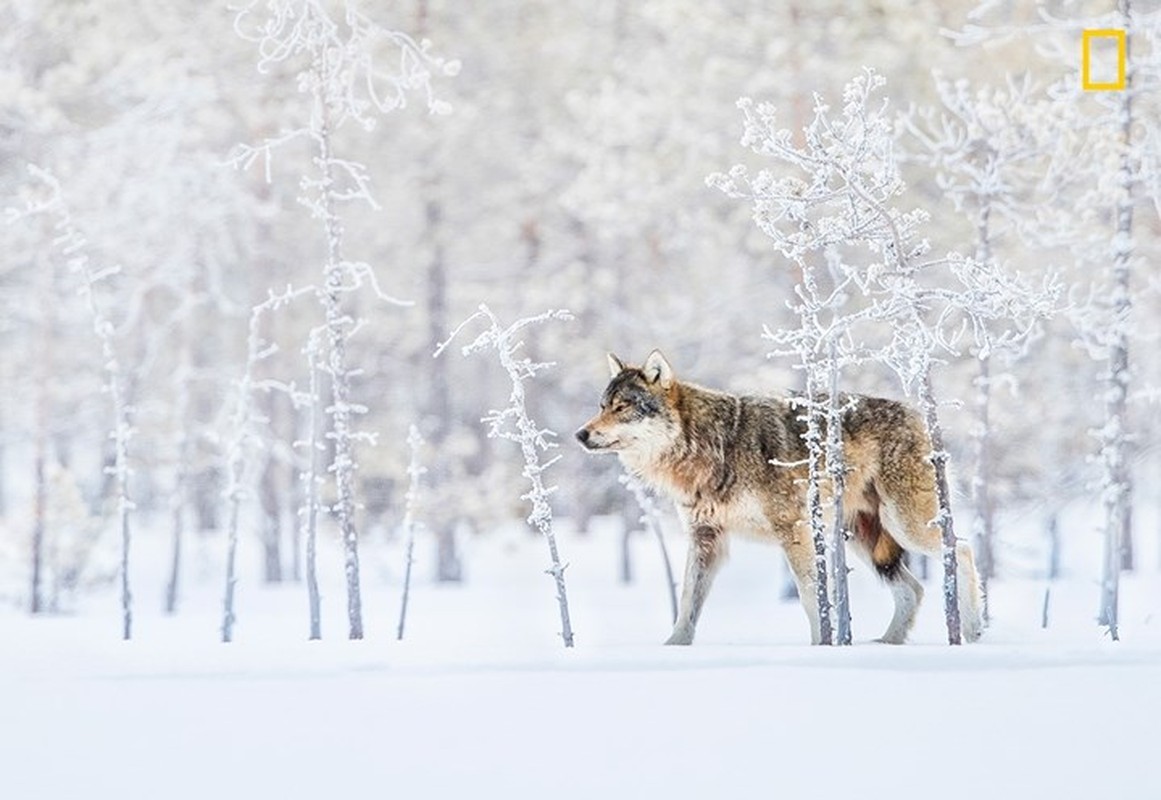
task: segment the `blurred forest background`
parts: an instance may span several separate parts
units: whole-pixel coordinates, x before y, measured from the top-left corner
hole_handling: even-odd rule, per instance
[[[1102,114],[1104,97],[1051,95],[1050,87],[1076,78],[1076,26],[1045,27],[1041,11],[1073,20],[1112,10],[1112,3],[994,1],[975,17],[976,0],[787,0],[568,0],[464,3],[447,0],[363,0],[360,11],[381,25],[431,42],[432,53],[461,62],[458,75],[431,77],[432,91],[451,113],[433,115],[419,96],[369,129],[351,124],[335,132],[339,152],[366,165],[377,207],[344,208],[346,254],[370,264],[385,292],[414,303],[400,308],[365,292],[348,296],[349,310],[366,322],[348,345],[361,430],[377,433],[377,444],[358,444],[357,526],[364,548],[397,536],[407,484],[407,428],[416,423],[426,439],[421,568],[425,578],[453,581],[466,577],[458,543],[525,515],[519,455],[509,443],[487,439],[479,417],[508,398],[507,376],[492,362],[431,354],[455,325],[484,301],[504,320],[564,307],[577,319],[539,327],[527,343],[532,356],[557,363],[528,389],[532,415],[562,436],[553,505],[581,536],[596,515],[619,515],[633,529],[641,511],[618,481],[615,461],[587,456],[567,439],[594,411],[606,377],[606,351],[634,363],[659,346],[683,378],[734,391],[781,393],[801,386],[790,359],[768,359],[762,328],[797,324],[786,303],[798,277],[751,220],[750,208],[705,185],[706,176],[737,163],[764,165],[740,146],[739,96],[774,103],[786,128],[808,123],[815,91],[831,98],[866,65],[885,75],[893,109],[939,104],[933,70],[981,89],[1030,76],[1045,121],[1067,147],[1067,125]],[[261,75],[227,5],[186,0],[11,0],[0,8],[0,189],[6,208],[24,204],[33,163],[54,173],[95,265],[120,267],[99,295],[113,326],[135,433],[129,445],[130,490],[143,537],[169,538],[174,524],[204,540],[223,536],[230,398],[244,368],[250,309],[273,291],[319,282],[326,243],[298,198],[311,155],[304,141],[275,152],[266,178],[261,160],[242,171],[229,163],[237,149],[303,123],[311,102],[295,83],[302,63],[281,63]],[[115,576],[113,453],[101,351],[75,277],[53,243],[51,220],[25,216],[0,228],[0,596],[26,607],[29,542],[39,514],[51,552],[49,569],[65,597]],[[1095,455],[1107,364],[1085,347],[1073,314],[1053,319],[993,389],[992,497],[1003,520],[1035,520],[1000,533],[999,573],[1071,504],[1100,505]],[[262,543],[264,581],[300,579],[301,452],[291,446],[308,423],[284,392],[257,391],[263,417],[242,535]],[[1155,150],[1144,158],[1134,229],[1131,430],[1134,497],[1152,501],[1158,486],[1159,289]],[[1029,234],[1014,218],[997,221],[994,256],[1029,276],[1059,272],[1072,308],[1106,295],[1105,273],[1074,239]],[[292,302],[263,318],[262,338],[279,349],[258,364],[256,379],[306,385],[306,336],[321,321],[317,303]],[[928,232],[939,249],[975,252],[975,224],[950,198],[937,170],[911,157],[902,138],[910,203],[932,214]],[[1045,199],[1028,184],[1026,213],[1067,212],[1069,229],[1109,247],[1113,206],[1086,206],[1089,188],[1062,189]],[[945,412],[962,509],[972,471],[970,405]],[[967,349],[936,377],[942,397],[970,400],[976,361]],[[875,366],[845,373],[846,389],[900,396],[895,379]],[[1156,145],[1157,103],[1147,97],[1136,106],[1146,141]],[[1101,162],[1090,141],[1070,155],[1077,170]],[[990,24],[997,34],[957,42],[947,33]],[[1039,32],[1002,34],[1036,24]]]

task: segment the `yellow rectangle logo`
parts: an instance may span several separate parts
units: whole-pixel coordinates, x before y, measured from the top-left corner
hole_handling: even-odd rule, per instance
[[[1111,91],[1124,90],[1126,85],[1126,31],[1118,29],[1089,29],[1082,32],[1082,88],[1087,91]],[[1115,41],[1117,50],[1117,78],[1113,81],[1093,81],[1091,69],[1092,63],[1092,47],[1094,40],[1111,39]]]

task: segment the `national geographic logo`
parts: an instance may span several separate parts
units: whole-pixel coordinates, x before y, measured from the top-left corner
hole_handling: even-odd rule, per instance
[[[1125,89],[1127,50],[1125,30],[1115,29],[1089,29],[1082,32],[1082,88],[1087,91],[1116,91]]]

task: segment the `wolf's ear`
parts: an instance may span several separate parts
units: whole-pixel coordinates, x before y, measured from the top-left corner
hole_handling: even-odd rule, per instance
[[[610,377],[615,377],[621,373],[625,368],[623,363],[617,356],[612,353],[607,353],[608,366],[610,373]]]
[[[674,377],[672,367],[661,352],[655,349],[648,356],[642,369],[649,383],[660,383],[662,388],[667,388],[672,384]]]

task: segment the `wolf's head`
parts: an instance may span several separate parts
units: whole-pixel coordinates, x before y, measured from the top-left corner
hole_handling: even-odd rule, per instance
[[[611,379],[601,399],[599,413],[576,433],[576,438],[587,450],[617,452],[631,461],[647,460],[669,448],[677,438],[679,431],[678,419],[673,403],[676,385],[672,368],[660,351],[654,350],[641,367],[627,366],[612,354],[607,355]]]

